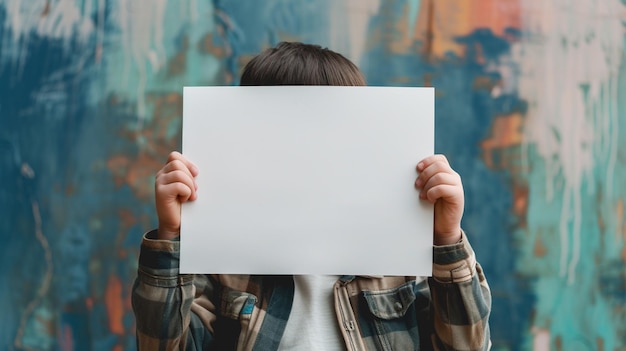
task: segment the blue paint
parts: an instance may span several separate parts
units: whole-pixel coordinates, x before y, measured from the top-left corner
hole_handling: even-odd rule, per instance
[[[132,183],[125,177],[142,155],[162,162],[166,156],[162,142],[180,148],[180,112],[176,103],[155,106],[169,96],[178,96],[183,85],[237,84],[237,80],[226,81],[226,73],[236,77],[244,60],[283,39],[299,40],[329,46],[331,17],[343,8],[331,0],[216,0],[197,3],[197,21],[179,10],[191,2],[167,2],[163,23],[158,26],[163,32],[162,45],[165,64],[182,55],[182,72],[169,74],[147,70],[145,91],[138,88],[139,64],[149,65],[147,55],[137,62],[122,46],[118,4],[106,2],[104,16],[87,15],[104,29],[103,37],[92,36],[81,42],[75,36],[62,40],[39,36],[34,31],[14,43],[5,2],[0,2],[0,184],[0,232],[4,237],[0,253],[0,312],[0,349],[11,349],[26,305],[32,301],[45,275],[44,250],[35,237],[33,202],[39,205],[43,232],[50,244],[54,265],[52,285],[34,313],[52,320],[54,331],[47,336],[32,314],[23,340],[43,349],[59,345],[58,333],[70,329],[76,349],[110,350],[118,344],[125,350],[135,349],[132,312],[125,310],[120,322],[128,332],[122,336],[111,334],[104,295],[109,276],[117,277],[124,283],[122,294],[127,294],[135,275],[138,246],[143,233],[156,225],[152,199],[137,196],[137,186],[151,186],[149,176]],[[596,297],[590,329],[607,339],[606,347],[626,344],[622,327],[621,339],[610,338],[626,317],[607,312],[625,304],[623,261],[610,231],[584,242],[589,249],[608,254],[597,266],[591,258],[580,261],[581,287],[564,289],[554,257],[536,258],[532,244],[539,234],[527,237],[521,223],[524,219],[557,231],[553,214],[559,212],[559,202],[547,203],[530,210],[525,219],[512,215],[512,185],[521,175],[485,166],[479,144],[489,136],[495,116],[527,112],[527,104],[518,94],[518,81],[512,79],[496,97],[489,87],[504,78],[491,67],[506,64],[514,75],[520,71],[513,59],[504,64],[501,59],[511,54],[510,40],[522,37],[520,29],[508,27],[502,37],[485,28],[477,28],[454,39],[466,48],[464,57],[451,53],[439,58],[418,56],[425,44],[415,40],[402,52],[393,52],[388,42],[404,35],[395,24],[408,19],[409,32],[416,27],[422,0],[381,1],[380,12],[369,21],[367,50],[359,61],[371,85],[420,86],[431,83],[436,89],[436,152],[447,154],[454,168],[463,176],[466,193],[466,210],[463,223],[489,279],[493,294],[492,335],[495,348],[506,350],[530,349],[531,311],[548,311],[557,297],[575,305],[577,292]],[[554,317],[559,330],[571,330],[572,342],[593,348],[593,338],[578,336],[582,323],[575,314],[559,311]],[[531,162],[534,171],[526,176],[531,197],[545,195],[545,170],[540,162]],[[623,167],[616,167],[611,201],[625,198],[626,178]],[[606,223],[611,224],[614,207],[594,208],[592,199],[582,205],[585,213],[607,212]],[[626,85],[622,67],[619,79],[619,111],[626,111]],[[223,49],[227,56],[219,57],[201,48],[201,42],[209,34],[215,48]],[[599,222],[592,215],[581,222],[588,233],[598,233]],[[510,160],[518,148],[494,151],[494,160]],[[558,255],[558,236],[543,242],[550,255]],[[618,160],[626,159],[626,136],[619,134]],[[137,114],[138,97],[147,97],[145,118],[140,120]],[[544,300],[535,298],[534,291],[562,291]],[[594,179],[604,179],[606,170],[594,169]],[[135,223],[123,223],[120,210],[132,217]],[[34,170],[34,178],[21,168],[24,163]],[[528,148],[529,159],[537,161],[536,150]],[[148,163],[139,165],[138,171],[156,165]]]
[[[493,98],[487,89],[473,88],[476,78],[486,79],[494,83],[501,78],[497,73],[488,70],[487,64],[510,52],[510,45],[505,39],[494,34],[488,29],[477,29],[468,35],[457,38],[458,43],[466,45],[466,56],[461,58],[450,52],[446,58],[432,62],[423,57],[412,54],[389,54],[383,41],[374,46],[363,59],[363,69],[371,85],[395,85],[424,86],[427,75],[436,89],[435,152],[447,155],[453,168],[462,175],[466,196],[466,206],[462,226],[467,231],[479,259],[488,277],[493,294],[492,333],[494,347],[512,350],[522,350],[526,338],[531,309],[535,300],[529,281],[515,275],[517,256],[513,239],[515,235],[514,229],[520,219],[512,215],[511,175],[506,172],[488,169],[481,159],[482,151],[478,146],[488,135],[491,124],[496,115],[526,111],[526,103],[515,93]],[[403,16],[401,3],[385,3],[386,8],[380,12],[390,14],[391,18],[380,16],[373,18],[370,31],[383,30],[385,23],[397,21]],[[482,64],[476,61],[475,46],[480,46],[487,63]],[[421,43],[413,43],[416,47],[408,52],[417,52]],[[399,85],[399,78],[405,78]]]
[[[89,251],[68,251],[61,248],[64,244],[58,234],[67,222],[82,220],[79,216],[73,218],[73,212],[80,213],[80,202],[75,202],[63,193],[68,186],[74,186],[77,181],[76,144],[82,130],[83,121],[89,114],[85,105],[92,72],[88,64],[80,71],[75,68],[81,62],[93,62],[91,55],[77,40],[64,41],[60,39],[43,38],[34,33],[27,35],[19,46],[5,41],[13,35],[6,23],[7,19],[5,5],[0,3],[0,35],[3,51],[0,57],[0,105],[2,109],[0,116],[0,176],[4,184],[0,198],[0,228],[4,244],[0,249],[0,275],[3,281],[0,285],[0,307],[4,316],[0,336],[0,349],[11,349],[26,306],[33,301],[38,301],[37,308],[25,321],[30,326],[36,326],[35,313],[48,313],[54,319],[65,305],[65,292],[76,290],[70,284],[78,284],[83,297],[87,294],[88,274],[85,270]],[[68,253],[80,255],[82,266],[59,264],[51,285],[43,299],[35,300],[46,273],[45,250],[36,238],[35,214],[32,204],[38,205],[42,232],[48,241],[53,258],[69,259]],[[82,333],[87,312],[75,312],[66,322],[77,337],[73,344],[79,347],[87,342],[88,334]],[[41,335],[26,328],[22,342],[36,348],[46,346],[56,335]],[[32,180],[23,170],[24,163],[35,172]],[[11,51],[23,50],[22,60],[15,60]],[[39,333],[46,332],[48,326],[40,326]],[[59,211],[57,206],[67,206],[67,211]],[[63,213],[64,218],[54,217],[53,213]],[[71,277],[71,283],[63,283]]]

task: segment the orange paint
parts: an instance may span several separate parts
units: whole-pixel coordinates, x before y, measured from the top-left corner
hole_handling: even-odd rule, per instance
[[[489,28],[495,35],[504,36],[504,30],[509,27],[520,28],[521,24],[519,0],[431,0],[422,1],[413,38],[429,44],[429,53],[441,58],[446,52],[450,51],[459,55],[463,55],[463,46],[454,41],[456,37],[467,35],[479,28]],[[429,18],[431,12],[433,18]]]
[[[72,329],[68,326],[64,324],[61,328],[61,333],[58,339],[59,346],[61,350],[65,350],[70,351],[74,350]]]
[[[454,36],[464,35],[472,31],[468,22],[468,1],[455,1],[456,5],[447,0],[429,0],[421,3],[414,34],[416,39],[425,43],[427,54],[441,57],[448,51],[452,51],[460,55],[462,47],[454,42]]]
[[[153,198],[154,182],[154,176],[164,164],[168,154],[173,150],[179,149],[180,129],[172,129],[182,116],[182,96],[178,93],[170,93],[166,94],[153,94],[148,96],[148,102],[154,105],[153,114],[140,131],[128,130],[121,132],[121,136],[133,142],[141,140],[147,143],[137,155],[113,155],[107,162],[107,167],[110,171],[117,186],[128,185],[138,199],[148,200]]]
[[[491,133],[489,137],[481,142],[480,146],[483,151],[483,156],[485,164],[490,168],[498,167],[502,167],[502,165],[494,165],[493,156],[493,151],[496,149],[502,149],[520,145],[523,140],[522,128],[523,124],[523,117],[519,112],[515,112],[508,115],[497,116],[494,120],[491,127]]]
[[[121,260],[126,260],[128,257],[128,252],[129,251],[122,249],[118,251],[118,258]]]
[[[91,311],[93,309],[94,301],[92,297],[87,297],[85,300],[85,305],[87,309],[87,310]]]
[[[132,310],[132,298],[131,294],[127,293],[123,295],[123,305],[124,309],[129,311]]]
[[[533,251],[534,255],[535,256],[540,258],[545,256],[547,254],[547,250],[545,246],[539,237],[538,236],[535,240]]]
[[[110,158],[107,162],[107,167],[111,173],[116,186],[119,187],[124,184],[124,178],[127,168],[130,164],[130,160],[126,157],[122,155],[118,155]]]
[[[132,185],[133,189],[138,197],[145,199],[152,198],[154,186],[154,181],[153,183],[154,176],[159,169],[163,166],[164,162],[160,160],[155,159],[154,156],[146,153],[140,153],[132,166],[129,170],[127,177],[127,182]]]
[[[559,334],[558,336],[556,336],[554,340],[555,346],[557,351],[562,351],[563,349],[563,345],[562,338]]]
[[[496,34],[502,36],[506,28],[509,27],[520,28],[521,25],[519,0],[481,0],[480,2],[472,1],[474,5],[470,7],[469,16],[471,18],[470,23],[475,27],[484,27],[489,28]]]
[[[131,210],[125,209],[119,209],[118,211],[118,215],[120,219],[123,229],[127,229],[129,228],[136,223],[136,220]]]
[[[521,218],[525,218],[526,216],[528,204],[528,194],[529,194],[527,186],[515,186],[513,190],[513,195],[514,201],[513,206],[514,214]]]
[[[113,334],[124,335],[124,330],[123,323],[124,305],[122,297],[122,284],[118,276],[111,275],[108,280],[107,286],[105,291],[104,300],[106,306],[109,323],[109,329]]]
[[[412,46],[413,40],[411,33],[409,33],[409,19],[407,16],[403,16],[394,22],[394,33],[399,33],[400,35],[392,36],[388,42],[388,47],[391,53],[396,54],[404,54],[408,53]],[[404,13],[408,13],[408,5],[405,5]]]
[[[182,44],[180,48],[176,54],[168,61],[167,66],[167,76],[170,77],[179,75],[183,75],[187,69],[187,56],[186,54],[189,47],[189,40],[187,36],[183,36],[182,40]]]
[[[198,44],[198,49],[202,52],[213,55],[218,58],[224,58],[231,54],[231,50],[227,47],[218,45],[214,43],[213,33],[207,33],[200,41]]]

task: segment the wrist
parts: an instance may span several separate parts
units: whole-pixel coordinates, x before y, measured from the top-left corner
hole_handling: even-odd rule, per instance
[[[452,231],[443,233],[439,232],[435,232],[434,239],[434,245],[439,246],[451,245],[459,243],[462,238],[462,231],[460,227]]]
[[[180,236],[180,231],[178,230],[170,230],[160,227],[157,230],[157,239],[162,240],[172,240]]]

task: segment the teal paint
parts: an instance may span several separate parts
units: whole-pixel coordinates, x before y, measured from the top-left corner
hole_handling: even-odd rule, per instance
[[[354,49],[349,23],[335,23],[345,17],[347,1],[246,0],[114,2],[76,0],[50,3],[62,30],[42,31],[55,27],[41,18],[46,2],[0,0],[0,181],[8,186],[0,188],[0,231],[5,241],[0,253],[0,308],[7,318],[0,321],[0,349],[13,349],[23,314],[41,284],[47,268],[40,259],[45,251],[35,239],[31,198],[40,204],[44,234],[50,243],[55,262],[54,285],[27,320],[21,342],[43,350],[66,348],[104,350],[133,350],[132,315],[126,309],[120,321],[126,331],[122,336],[111,332],[104,296],[109,276],[118,278],[127,290],[135,275],[139,237],[157,223],[149,192],[152,186],[150,176],[167,155],[163,145],[174,148],[179,145],[180,113],[177,101],[184,85],[236,84],[236,75],[244,59],[283,38],[328,44],[336,40],[356,61],[360,59],[371,83],[379,85],[421,85],[429,75],[437,88],[438,137],[438,151],[445,152],[464,178],[468,202],[464,223],[494,290],[493,331],[495,350],[543,350],[546,344],[537,335],[547,335],[548,346],[556,350],[557,337],[563,350],[624,349],[626,342],[626,290],[624,211],[626,184],[626,137],[623,132],[626,118],[626,66],[621,59],[626,47],[619,15],[624,7],[617,1],[520,1],[524,25],[520,43],[512,43],[486,29],[475,28],[457,38],[469,53],[427,61],[418,55],[420,42],[404,54],[387,51],[387,39],[374,36],[376,28],[392,28],[384,34],[392,39],[407,33],[393,32],[395,23],[408,20],[410,33],[417,27],[422,0],[380,1],[381,10],[373,7],[360,17],[367,24],[365,33],[355,31],[364,44]],[[527,143],[500,157],[523,166],[522,175],[488,168],[482,160],[479,146],[497,115],[515,112],[524,113]],[[529,190],[525,227],[510,213],[514,201],[511,184],[521,178]],[[500,80],[504,60],[510,66],[503,97],[472,85],[477,79]],[[65,230],[77,225],[94,250],[70,239],[71,245],[63,246]],[[67,281],[77,282],[65,301],[59,297]],[[484,52],[487,62],[473,60],[477,46]],[[120,210],[137,222],[123,223]],[[34,170],[33,178],[21,167],[24,163]],[[560,32],[532,32],[567,29],[564,42]],[[573,52],[575,42],[585,49]],[[135,170],[134,184],[127,173]],[[408,78],[400,84],[392,78]]]
[[[408,33],[414,33],[415,28],[417,20],[417,16],[419,12],[422,0],[407,0],[408,11],[407,12],[409,23],[408,29]]]
[[[533,280],[533,288],[537,300],[533,307],[533,317],[527,336],[526,346],[535,350],[561,349],[566,350],[619,350],[626,346],[626,327],[623,309],[626,293],[626,269],[624,263],[624,204],[625,195],[623,150],[626,146],[620,130],[626,119],[624,108],[626,71],[623,62],[623,25],[618,16],[609,16],[600,21],[594,19],[593,13],[617,13],[624,8],[617,2],[596,3],[592,1],[560,6],[560,1],[548,1],[539,9],[526,2],[522,2],[524,25],[534,29],[521,43],[522,87],[521,95],[530,101],[525,128],[527,173],[525,179],[529,187],[527,215],[527,228],[517,233],[522,255],[518,262],[518,272]],[[575,14],[583,11],[590,16],[582,18]],[[543,37],[539,42],[532,38]]]

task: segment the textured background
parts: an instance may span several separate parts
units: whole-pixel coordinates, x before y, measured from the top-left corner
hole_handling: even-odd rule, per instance
[[[626,5],[620,0],[287,0],[110,0],[0,0],[0,345],[0,349],[65,350],[134,350],[134,323],[129,300],[142,233],[157,224],[153,206],[153,177],[170,151],[180,147],[182,85],[235,85],[241,68],[251,56],[283,39],[319,43],[345,54],[360,65],[372,85],[436,86],[436,151],[447,155],[464,180],[468,207],[463,222],[488,276],[493,292],[492,336],[495,350],[626,350],[626,223],[625,219],[626,167],[626,69],[623,63]]]

